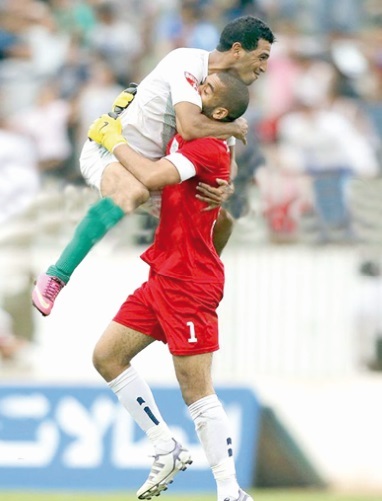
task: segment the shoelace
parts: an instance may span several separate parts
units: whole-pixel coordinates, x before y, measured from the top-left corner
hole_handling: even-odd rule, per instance
[[[48,283],[45,289],[44,294],[48,299],[52,301],[56,298],[62,287],[61,283],[52,278]]]

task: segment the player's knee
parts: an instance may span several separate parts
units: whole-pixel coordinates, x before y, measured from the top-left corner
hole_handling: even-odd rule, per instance
[[[182,397],[184,401],[187,406],[191,405],[193,402],[197,400],[196,398],[195,400],[194,392],[192,388],[187,386],[181,386],[181,389]]]
[[[182,397],[186,405],[189,406],[201,399],[212,394],[214,390],[212,386],[203,384],[204,385],[197,385],[181,386]]]
[[[149,191],[144,185],[140,184],[135,188],[134,193],[134,202],[135,202],[133,210],[141,205],[146,202],[147,202],[150,197],[150,193]]]
[[[108,197],[123,210],[125,214],[130,214],[137,208],[148,200],[150,196],[149,190],[128,172],[118,163],[112,163],[107,166],[103,173],[101,183],[101,192],[103,197]]]
[[[200,378],[200,376],[196,382],[194,377],[184,374],[183,376],[179,374],[177,375],[180,388],[184,402],[188,406],[210,394],[213,390],[212,383],[206,378]]]
[[[92,361],[95,368],[100,375],[108,382],[114,379],[130,366],[132,356],[121,348],[116,349],[114,344],[109,345],[102,337],[96,345],[93,351]]]
[[[149,191],[148,191],[143,185],[139,184],[132,187],[132,186],[127,190],[121,190],[114,194],[112,197],[115,203],[121,207],[125,214],[130,214],[141,205],[149,199],[150,195]]]
[[[105,363],[105,361],[101,351],[98,347],[98,345],[96,345],[93,351],[93,354],[92,359],[93,365],[98,372],[102,375],[104,369]]]
[[[113,360],[109,353],[98,343],[93,350],[93,354],[92,359],[93,365],[98,372],[105,380],[109,380],[113,378],[112,370],[113,364]]]

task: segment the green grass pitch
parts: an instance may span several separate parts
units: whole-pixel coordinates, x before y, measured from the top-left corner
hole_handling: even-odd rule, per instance
[[[382,494],[346,494],[332,493],[323,491],[315,492],[303,490],[275,490],[254,490],[250,492],[255,501],[382,501]],[[0,491],[0,501],[138,501],[134,493],[104,493],[100,494],[71,492],[65,493],[39,492],[32,493]],[[216,496],[213,494],[181,495],[168,493],[163,495],[159,498],[152,498],[164,501],[216,501]]]

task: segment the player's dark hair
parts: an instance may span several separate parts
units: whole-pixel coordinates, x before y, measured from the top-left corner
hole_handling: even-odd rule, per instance
[[[269,27],[261,20],[253,16],[243,16],[233,20],[226,25],[221,33],[219,42],[216,48],[219,52],[225,52],[231,49],[232,45],[236,42],[239,42],[245,51],[252,51],[257,48],[259,40],[263,39],[272,44],[275,40],[275,36]]]
[[[241,80],[234,75],[227,72],[221,72],[217,74],[223,85],[223,88],[219,94],[223,106],[228,110],[228,114],[226,118],[221,121],[233,121],[244,114],[249,104],[249,93],[248,86],[244,84]]]

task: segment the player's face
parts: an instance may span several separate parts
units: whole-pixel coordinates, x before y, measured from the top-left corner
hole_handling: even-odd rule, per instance
[[[220,104],[219,101],[219,96],[220,90],[224,87],[220,79],[217,74],[209,74],[203,83],[199,85],[198,91],[202,99],[203,111],[205,114],[205,110],[211,110]]]
[[[232,68],[240,79],[247,85],[252,84],[260,75],[262,73],[266,72],[271,49],[271,44],[263,39],[259,39],[258,46],[255,50],[248,52],[241,48],[234,53],[236,60]]]

